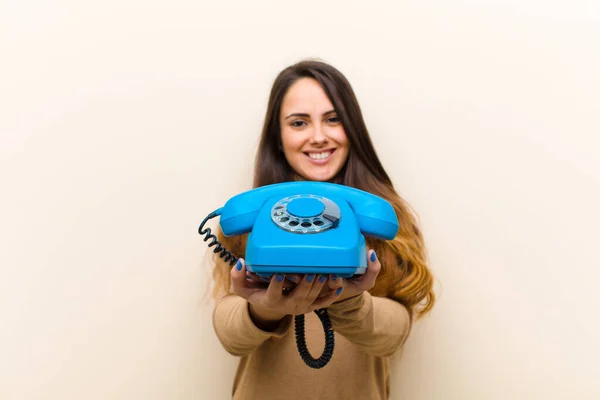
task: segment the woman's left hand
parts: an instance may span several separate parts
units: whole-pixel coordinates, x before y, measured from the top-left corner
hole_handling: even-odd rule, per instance
[[[335,303],[358,295],[373,288],[377,277],[381,270],[381,265],[376,255],[374,250],[370,249],[367,254],[367,268],[365,274],[348,278],[332,280],[331,277],[328,282],[328,290],[338,290],[341,286],[342,290],[340,296],[336,299]]]

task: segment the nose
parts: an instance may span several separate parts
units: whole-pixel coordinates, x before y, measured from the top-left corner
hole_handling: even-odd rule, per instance
[[[326,134],[322,127],[319,125],[317,123],[312,131],[311,139],[311,143],[315,144],[319,143],[323,143],[327,142],[328,139]]]

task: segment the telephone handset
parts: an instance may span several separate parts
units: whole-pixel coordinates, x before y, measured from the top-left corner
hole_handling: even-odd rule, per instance
[[[230,236],[249,233],[244,256],[247,270],[264,277],[277,273],[319,274],[335,275],[343,278],[365,273],[367,265],[367,252],[365,236],[386,240],[394,239],[398,230],[398,221],[395,211],[389,202],[368,192],[342,185],[325,182],[301,181],[274,184],[256,188],[232,197],[223,206],[207,216],[199,227],[199,234],[206,235],[203,241],[212,240],[208,247],[216,246],[213,251],[233,266],[239,257],[225,249],[208,228],[203,228],[208,219],[220,216],[220,226],[225,236]],[[311,358],[303,338],[304,315],[295,316],[298,349],[306,364],[314,368],[322,368],[328,363],[333,353],[333,332],[326,309],[315,311],[323,324],[326,336],[325,350],[319,359]]]

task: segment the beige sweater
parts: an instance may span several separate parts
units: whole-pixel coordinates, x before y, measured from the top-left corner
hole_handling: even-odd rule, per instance
[[[335,345],[333,357],[327,365],[320,369],[309,368],[302,360],[297,350],[293,316],[285,317],[273,332],[267,332],[258,328],[250,318],[247,301],[237,296],[229,295],[217,302],[213,315],[213,322],[216,334],[224,347],[230,354],[241,357],[233,385],[232,398],[236,400],[248,399],[257,400],[355,399],[368,400],[389,399],[389,358],[406,340],[412,326],[407,310],[399,303],[390,299],[371,296],[367,291],[361,295],[341,301],[330,306],[328,310],[335,333]],[[318,358],[322,353],[325,341],[322,324],[314,312],[305,315],[305,335],[308,349],[313,357]]]

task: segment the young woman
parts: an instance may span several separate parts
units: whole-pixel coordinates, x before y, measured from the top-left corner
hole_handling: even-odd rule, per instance
[[[296,180],[333,182],[370,192],[389,201],[396,211],[400,228],[394,241],[381,241],[368,238],[368,271],[358,278],[342,279],[331,276],[277,275],[264,282],[257,276],[247,272],[242,258],[235,267],[214,256],[215,302],[213,321],[215,332],[226,351],[241,358],[233,386],[233,399],[387,399],[389,395],[389,359],[406,341],[414,320],[429,311],[434,305],[433,278],[427,265],[423,238],[409,207],[398,194],[378,158],[365,125],[358,102],[348,81],[337,69],[321,61],[306,60],[288,67],[277,76],[271,91],[261,138],[256,157],[254,187]],[[324,342],[323,326],[313,310],[327,308],[335,335],[335,352],[329,364],[320,369],[309,368],[298,355],[293,322],[294,316],[304,314],[307,347],[315,358],[322,354]],[[218,231],[218,239],[233,255],[244,255],[247,235],[225,237]]]

